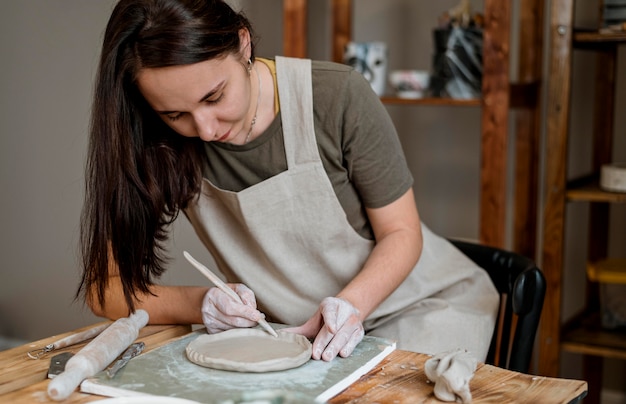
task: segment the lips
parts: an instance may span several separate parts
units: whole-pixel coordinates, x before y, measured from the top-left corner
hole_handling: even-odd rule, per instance
[[[226,140],[229,136],[230,135],[230,131],[228,131],[228,132],[216,140],[219,142],[222,142]]]

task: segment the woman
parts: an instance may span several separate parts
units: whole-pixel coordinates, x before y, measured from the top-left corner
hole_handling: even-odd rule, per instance
[[[431,233],[420,221],[413,196],[412,181],[393,124],[366,80],[345,65],[288,58],[255,59],[253,28],[245,17],[220,0],[121,0],[115,7],[106,30],[95,90],[83,225],[84,272],[80,290],[95,314],[117,319],[140,307],[149,313],[151,323],[203,323],[211,333],[235,327],[251,327],[266,314],[269,320],[296,326],[289,330],[314,338],[312,358],[327,360],[350,355],[365,333],[397,340],[399,348],[431,353],[458,348],[469,349],[480,359],[485,357],[493,328],[498,297],[487,275],[443,239]],[[152,284],[165,270],[166,258],[163,246],[169,226],[182,210],[244,304],[235,304],[218,288],[166,286]]]

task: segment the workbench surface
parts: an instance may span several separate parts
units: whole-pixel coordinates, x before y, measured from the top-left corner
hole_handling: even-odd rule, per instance
[[[370,371],[342,392],[330,400],[328,404],[367,403],[439,403],[433,393],[433,384],[429,382],[423,370],[425,361],[429,359],[428,355],[399,350],[395,350]],[[584,381],[536,376],[510,371],[486,364],[479,364],[474,378],[469,382],[474,403],[503,403],[518,402],[565,403],[576,402],[586,394],[588,384]],[[47,338],[4,351],[0,352],[0,403],[54,403],[48,397],[46,392],[49,381],[47,373],[51,355],[63,352],[78,352],[88,341],[50,353],[38,360],[28,359],[27,352],[47,345],[67,335],[89,328],[94,326],[90,326],[78,330]],[[144,353],[166,344],[193,331],[189,326],[147,326],[141,330],[138,340],[143,341],[146,345]],[[87,403],[107,398],[75,391],[64,403]]]

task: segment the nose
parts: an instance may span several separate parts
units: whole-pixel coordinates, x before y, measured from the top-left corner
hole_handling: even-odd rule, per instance
[[[218,121],[211,112],[205,111],[199,111],[193,115],[194,121],[195,130],[198,137],[205,141],[209,141],[213,140],[217,134],[218,128]]]

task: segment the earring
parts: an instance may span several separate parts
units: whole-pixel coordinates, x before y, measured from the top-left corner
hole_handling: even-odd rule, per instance
[[[252,62],[250,58],[249,57],[247,64],[246,69],[249,75],[251,75],[252,67]]]

